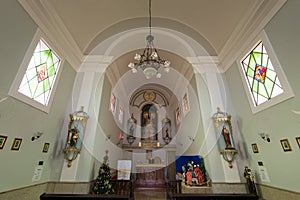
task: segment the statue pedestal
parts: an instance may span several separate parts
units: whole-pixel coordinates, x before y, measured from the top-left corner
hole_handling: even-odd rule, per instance
[[[182,193],[213,193],[212,187],[204,186],[191,186],[187,185],[183,182],[181,183],[182,185]]]

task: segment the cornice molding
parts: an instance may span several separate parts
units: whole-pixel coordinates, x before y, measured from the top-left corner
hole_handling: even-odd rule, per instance
[[[55,11],[47,1],[35,0],[18,0],[21,5],[32,18],[38,26],[41,31],[47,36],[60,52],[76,71],[78,71],[80,67],[83,54],[71,35]]]
[[[260,1],[256,1],[244,16],[237,26],[219,54],[219,58],[222,68],[226,71],[235,61],[240,55],[239,54],[244,51],[244,50],[255,38],[263,29],[272,18],[286,2],[288,0],[264,0]]]
[[[219,60],[217,56],[199,56],[195,57],[188,57],[186,58],[189,63],[193,66],[194,72],[195,73],[197,73],[202,74],[211,72],[214,73],[223,73],[224,71],[222,67],[220,67],[219,62]]]
[[[82,72],[101,72],[101,73],[105,72],[106,68],[111,64],[113,58],[112,56],[98,55],[86,55],[88,56],[84,56],[82,60],[82,64],[79,70],[77,71]]]

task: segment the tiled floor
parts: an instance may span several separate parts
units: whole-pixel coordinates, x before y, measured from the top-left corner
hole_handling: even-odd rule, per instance
[[[135,200],[166,200],[166,190],[164,189],[149,189],[145,190],[135,190]]]

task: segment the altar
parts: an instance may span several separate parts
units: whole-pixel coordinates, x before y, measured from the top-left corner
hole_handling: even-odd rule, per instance
[[[136,167],[136,187],[164,187],[165,183],[165,165],[163,164],[137,164]]]

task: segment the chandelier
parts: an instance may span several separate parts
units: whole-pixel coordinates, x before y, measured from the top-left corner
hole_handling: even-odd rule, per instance
[[[149,0],[149,34],[146,38],[147,42],[146,48],[144,50],[142,54],[136,54],[134,57],[135,62],[130,62],[128,65],[129,68],[131,68],[132,73],[137,73],[137,69],[140,68],[143,72],[147,80],[155,76],[157,78],[161,78],[161,73],[158,71],[161,67],[167,74],[169,71],[170,61],[162,59],[159,55],[153,43],[154,37],[151,32],[151,25],[152,21],[151,14],[151,0]]]

